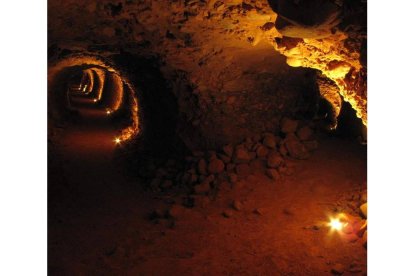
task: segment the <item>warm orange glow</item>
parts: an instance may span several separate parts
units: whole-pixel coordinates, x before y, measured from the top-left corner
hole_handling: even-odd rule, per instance
[[[112,113],[110,109],[107,109],[106,111],[106,115],[107,113],[108,115]]]
[[[121,139],[118,137],[117,138],[116,137],[114,141],[116,144],[120,144],[121,143]]]
[[[344,226],[344,222],[343,224],[339,219],[331,219],[330,223],[329,224],[332,229],[338,231],[342,230]]]
[[[97,102],[97,99],[93,99],[94,102]]]
[[[343,230],[348,224],[344,219],[346,219],[346,215],[341,213],[334,218],[330,217],[330,222],[326,224],[331,228],[332,231],[336,231],[339,232]]]

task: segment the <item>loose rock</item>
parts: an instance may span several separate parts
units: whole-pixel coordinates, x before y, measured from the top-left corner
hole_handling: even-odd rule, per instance
[[[236,200],[234,200],[232,204],[233,209],[234,209],[238,211],[240,211],[242,208],[242,203],[240,201]]]
[[[242,148],[237,148],[235,152],[234,161],[236,163],[248,163],[251,159],[251,157],[249,153],[246,149]]]
[[[227,156],[231,158],[233,154],[233,150],[234,150],[232,145],[227,145],[223,147],[223,151]]]
[[[260,145],[256,150],[257,157],[260,158],[266,158],[266,156],[267,156],[269,152],[268,148],[262,145]]]
[[[335,264],[332,268],[331,270],[332,274],[337,275],[341,275],[343,274],[345,269],[343,265],[341,264]]]
[[[197,169],[198,167],[198,172],[202,175],[206,175],[207,173],[207,164],[205,160],[204,159],[200,159],[198,163]]]
[[[266,134],[263,140],[263,144],[268,147],[272,149],[275,149],[276,147],[276,140],[274,135],[272,134]]]
[[[171,217],[177,219],[175,218],[181,217],[184,213],[186,208],[180,205],[176,204],[172,206],[171,207],[168,211],[168,215]]]
[[[229,179],[231,183],[236,183],[238,180],[238,178],[236,174],[232,173],[230,174],[229,175]]]
[[[225,166],[222,160],[218,159],[215,159],[211,160],[208,166],[208,172],[211,174],[217,174],[222,172],[223,171],[224,171]]]
[[[298,159],[306,159],[310,157],[310,155],[308,151],[304,145],[296,138],[288,138],[290,139],[285,139],[285,145],[288,152],[291,157]]]
[[[194,190],[196,194],[205,194],[209,192],[210,190],[210,183],[207,181],[203,181],[202,183],[195,186],[194,185]]]
[[[283,164],[284,160],[281,155],[276,152],[273,152],[269,154],[267,161],[267,166],[271,168],[277,168]]]
[[[365,218],[367,218],[367,203],[365,203],[361,205],[360,208],[361,211]]]
[[[229,218],[233,216],[233,211],[231,210],[226,210],[222,213],[224,217]]]
[[[279,172],[275,169],[267,169],[266,171],[266,175],[271,179],[275,180],[279,180],[280,179],[280,175]]]

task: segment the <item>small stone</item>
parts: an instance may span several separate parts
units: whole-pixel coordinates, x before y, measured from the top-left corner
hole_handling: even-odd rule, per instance
[[[281,122],[281,131],[286,134],[288,133],[292,133],[296,131],[298,125],[298,121],[297,120],[293,120],[288,118],[283,118]]]
[[[223,171],[224,171],[225,166],[223,161],[219,159],[215,159],[211,160],[208,166],[208,172],[211,174],[217,174],[222,172]]]
[[[285,145],[288,152],[291,157],[298,159],[306,159],[310,157],[310,155],[308,151],[304,145],[296,138],[297,139],[286,139],[285,141]]]
[[[361,211],[365,218],[367,218],[367,203],[365,203],[361,205],[360,208]]]
[[[215,176],[212,174],[208,176],[204,179],[204,181],[209,183],[209,184],[213,182],[215,180]]]
[[[350,265],[348,269],[349,272],[354,273],[358,273],[363,271],[362,266],[361,264],[353,263],[351,264]]]
[[[251,159],[251,157],[249,153],[246,149],[242,148],[237,148],[235,152],[234,161],[236,163],[248,163]]]
[[[207,181],[203,181],[202,183],[195,186],[194,185],[194,190],[196,194],[205,194],[209,192],[210,190],[210,183]]]
[[[276,140],[274,135],[272,134],[267,134],[264,136],[263,143],[264,145],[269,148],[274,149],[276,148]]]
[[[225,164],[226,162],[226,164],[231,162],[231,158],[228,156],[224,154],[218,154],[218,156]]]
[[[265,213],[264,209],[262,208],[255,208],[253,212],[258,215],[264,215]]]
[[[225,210],[222,214],[224,217],[229,218],[233,216],[233,211],[231,210]]]
[[[227,156],[231,158],[233,154],[233,150],[234,150],[232,145],[227,145],[223,147],[223,151]]]
[[[207,173],[207,164],[205,160],[204,159],[200,159],[198,163],[197,169],[198,167],[198,172],[202,175],[206,175]]]
[[[367,229],[367,223],[365,220],[365,222],[359,229],[358,228],[356,233],[359,237],[363,237],[363,236]]]
[[[345,269],[343,265],[338,263],[334,265],[331,270],[332,274],[337,275],[341,275],[343,274]]]
[[[267,169],[266,171],[266,175],[271,179],[275,180],[279,180],[280,179],[280,175],[279,172],[275,169]]]
[[[310,140],[313,134],[313,130],[308,126],[305,126],[301,128],[296,132],[297,136],[301,141],[305,141]]]
[[[186,208],[180,205],[176,204],[172,206],[171,207],[168,211],[169,216],[176,219],[176,218],[181,217],[184,213]]]
[[[288,154],[288,152],[284,144],[284,143],[280,146],[279,150],[280,154],[284,157],[286,157]]]
[[[238,178],[236,174],[235,173],[231,173],[230,175],[229,173],[229,179],[231,183],[236,183],[238,180]]]
[[[276,152],[273,152],[268,155],[267,164],[267,166],[271,168],[277,168],[281,166],[283,164],[284,160],[280,154]]]
[[[362,238],[363,246],[366,247],[367,247],[367,231],[365,231],[363,237]]]
[[[238,175],[242,177],[246,177],[246,176],[250,175],[250,168],[248,164],[238,164],[236,167],[236,171]]]
[[[233,209],[234,209],[238,211],[240,211],[242,208],[242,203],[240,201],[236,200],[234,200],[232,204]]]
[[[256,153],[258,158],[266,158],[267,154],[268,156],[269,151],[270,150],[266,147],[262,145],[259,145],[257,149],[256,148]]]

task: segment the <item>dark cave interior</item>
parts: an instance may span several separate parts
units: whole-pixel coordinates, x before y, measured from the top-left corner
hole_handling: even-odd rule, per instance
[[[48,271],[52,275],[367,275],[367,122],[366,1],[300,0],[263,0],[195,1],[123,0],[119,1],[51,0],[48,5]]]

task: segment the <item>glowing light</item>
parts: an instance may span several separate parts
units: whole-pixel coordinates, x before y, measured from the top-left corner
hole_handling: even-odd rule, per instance
[[[334,230],[339,231],[343,229],[344,225],[339,219],[331,219],[330,224],[329,222],[330,227]]]
[[[107,115],[111,114],[111,110],[107,109],[109,110],[106,110],[106,114],[109,114]]]
[[[327,224],[331,229],[333,231],[342,231],[348,224],[347,220],[347,216],[345,214],[341,213],[335,218],[330,218],[330,222]]]
[[[97,102],[97,99],[93,99],[94,102]]]
[[[121,143],[121,139],[118,137],[117,138],[116,137],[114,141],[116,144],[120,144]]]

